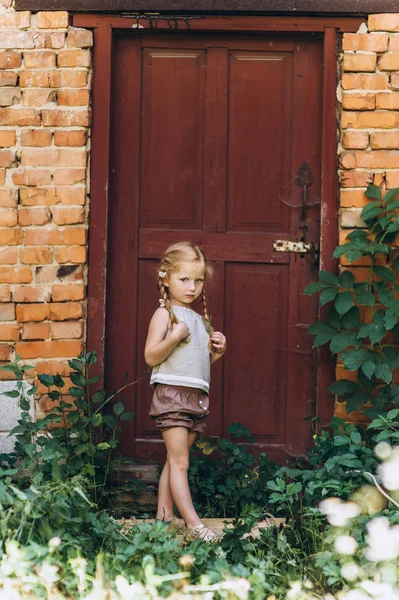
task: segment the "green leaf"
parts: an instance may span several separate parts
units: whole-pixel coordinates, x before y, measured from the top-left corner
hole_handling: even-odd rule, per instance
[[[391,233],[399,231],[399,224],[397,223],[391,223],[387,228],[386,232]]]
[[[336,288],[329,288],[327,289],[321,293],[319,301],[320,302],[320,306],[323,306],[329,302],[333,301],[336,297],[338,293],[338,289]]]
[[[312,345],[312,348],[315,348],[330,342],[331,338],[331,335],[329,334],[320,334],[315,337],[315,338]]]
[[[115,427],[116,423],[116,420],[114,416],[112,415],[104,415],[103,418],[103,422],[107,427],[111,429]]]
[[[133,417],[134,419],[135,413],[133,412],[124,412],[121,417],[121,421],[127,421],[132,419]]]
[[[3,396],[10,398],[19,398],[20,394],[21,393],[17,390],[10,390],[12,391],[7,391],[2,393]]]
[[[342,315],[349,311],[349,310],[353,305],[353,298],[351,293],[349,292],[342,292],[344,293],[339,293],[335,300],[334,305],[337,311],[340,315]]]
[[[388,204],[394,200],[399,193],[399,188],[393,188],[385,193],[384,199],[384,203],[387,204]]]
[[[385,336],[386,334],[386,330],[384,326],[383,325],[373,324],[373,330],[370,332],[369,337],[371,344],[375,344],[382,340]]]
[[[113,407],[113,411],[117,416],[121,415],[124,411],[124,403],[122,402],[117,402]]]
[[[361,369],[368,379],[369,379],[374,375],[376,366],[374,362],[370,361],[366,361],[361,365]]]
[[[333,305],[330,305],[328,309],[328,321],[330,325],[336,329],[340,329],[341,323],[340,317],[338,313]]]
[[[311,295],[317,292],[323,291],[325,289],[329,287],[328,284],[317,282],[313,282],[306,287],[303,293],[307,295]]]
[[[97,356],[95,352],[93,351],[91,351],[86,354],[86,361],[89,366],[90,366],[96,363],[97,361]]]
[[[354,394],[349,398],[348,398],[346,406],[346,410],[348,413],[353,411],[358,410],[369,401],[369,397],[367,393],[363,392],[358,392]]]
[[[111,448],[110,444],[107,442],[102,442],[98,444],[97,445],[97,449],[102,451],[107,450]]]
[[[350,443],[350,438],[347,436],[336,435],[338,436],[334,436],[334,445],[337,446],[349,445]]]
[[[69,366],[76,371],[77,371],[84,375],[85,371],[85,367],[84,363],[80,360],[76,359],[73,359],[68,361]]]
[[[330,334],[331,338],[330,339],[336,334],[336,330],[334,328],[327,324],[323,322],[314,322],[309,326],[307,331],[311,334],[313,335],[326,334]]]
[[[351,330],[356,328],[359,326],[361,318],[360,315],[360,311],[357,306],[353,306],[347,313],[342,316],[341,320],[342,326],[346,329]]]
[[[38,379],[42,385],[49,388],[53,386],[54,384],[54,377],[51,375],[43,374],[39,374],[38,377]]]
[[[392,289],[388,288],[383,288],[378,291],[378,293],[379,299],[384,306],[389,306],[391,302],[395,301],[394,300],[394,293]]]
[[[377,378],[381,379],[387,383],[388,385],[392,380],[392,372],[391,370],[386,363],[382,363],[377,365],[376,364],[376,368],[375,373],[377,377]]]
[[[357,445],[359,445],[361,442],[361,435],[359,432],[355,431],[353,431],[350,436],[353,443]]]
[[[106,398],[106,393],[104,390],[100,390],[95,392],[92,398],[92,402],[95,403],[102,403]]]
[[[355,282],[355,280],[354,276],[352,272],[348,270],[345,270],[340,273],[339,280],[340,286],[347,290],[353,289],[352,288]]]
[[[358,304],[366,306],[373,307],[375,302],[375,300],[374,295],[370,292],[366,292],[364,293],[356,294],[356,300]]]
[[[79,372],[73,371],[70,373],[70,377],[73,384],[78,387],[84,388],[86,384],[86,380],[85,377]]]
[[[93,415],[92,420],[93,427],[95,427],[99,426],[102,422],[102,415],[99,413],[97,413]]]
[[[320,271],[319,273],[319,277],[320,281],[327,283],[332,286],[337,287],[339,286],[339,281],[338,277],[334,274],[328,271]]]
[[[384,266],[379,265],[375,265],[374,267],[374,271],[378,277],[380,277],[383,281],[388,282],[394,282],[396,278],[395,274],[388,268]]]
[[[371,198],[373,198],[377,200],[382,201],[382,196],[381,189],[377,186],[374,184],[369,184],[365,192],[366,197]]]
[[[346,379],[341,380],[337,381],[332,384],[328,388],[330,392],[339,396],[344,396],[348,394],[351,394],[359,390],[359,386],[354,382]]]
[[[334,354],[336,354],[351,346],[351,340],[349,332],[341,332],[334,336],[335,337],[331,340],[330,347],[330,351]]]
[[[389,411],[386,416],[387,416],[387,418],[391,420],[392,419],[396,419],[396,418],[399,414],[399,409],[393,409]]]
[[[392,201],[387,208],[389,212],[390,211],[395,210],[399,208],[399,200],[397,199],[393,201]]]
[[[363,256],[363,252],[362,252],[359,250],[351,250],[346,253],[346,257],[349,263],[352,263],[358,260]]]
[[[365,206],[361,212],[361,217],[365,222],[370,221],[379,216],[383,210],[381,206],[377,204],[377,206]]]
[[[68,393],[74,397],[80,397],[84,396],[85,391],[81,388],[71,386]]]

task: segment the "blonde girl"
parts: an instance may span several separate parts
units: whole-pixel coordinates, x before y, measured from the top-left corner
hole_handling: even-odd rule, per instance
[[[198,538],[204,541],[215,541],[216,534],[202,523],[193,505],[188,483],[189,450],[198,433],[202,433],[205,427],[205,419],[209,412],[210,365],[222,357],[226,349],[226,338],[221,332],[213,331],[207,310],[204,283],[211,273],[211,268],[202,250],[189,242],[181,242],[171,246],[165,251],[158,269],[158,288],[160,292],[160,307],[155,312],[150,323],[145,348],[145,361],[152,369],[151,384],[155,385],[150,412],[163,436],[167,452],[167,457],[159,483],[157,518],[185,530],[184,535],[190,541]],[[192,305],[198,298],[202,305],[202,316],[192,309]],[[184,521],[173,518],[174,502]]]

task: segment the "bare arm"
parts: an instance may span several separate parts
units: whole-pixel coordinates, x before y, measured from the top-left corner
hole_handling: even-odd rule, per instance
[[[213,351],[211,355],[211,365],[223,356],[226,350],[226,339],[224,335],[220,332],[213,332],[210,339],[213,347]]]
[[[144,353],[145,359],[148,366],[153,367],[159,364],[165,360],[179,343],[183,339],[189,335],[189,331],[186,325],[182,322],[173,325],[173,329],[169,337],[165,338],[168,328],[169,316],[168,311],[164,308],[158,308],[155,312],[150,322]]]

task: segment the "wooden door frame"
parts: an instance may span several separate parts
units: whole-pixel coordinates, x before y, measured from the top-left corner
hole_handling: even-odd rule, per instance
[[[85,13],[73,15],[73,26],[94,29],[92,116],[91,176],[89,230],[87,348],[96,352],[98,359],[98,372],[102,381],[104,376],[104,367],[106,324],[107,245],[110,131],[112,34],[119,30],[127,31],[139,27],[150,28],[151,22],[143,16],[138,22],[137,17]],[[332,270],[338,268],[331,256],[338,241],[337,119],[336,108],[338,33],[356,32],[363,19],[358,17],[295,17],[247,16],[202,16],[188,22],[184,27],[193,32],[285,32],[318,33],[323,35],[324,76],[323,91],[322,156],[320,234],[320,269]],[[327,388],[335,378],[335,363],[326,347],[318,350],[318,365],[316,399],[316,412],[320,427],[328,425],[333,414],[334,398]],[[171,24],[166,15],[157,22],[157,29],[170,29]]]

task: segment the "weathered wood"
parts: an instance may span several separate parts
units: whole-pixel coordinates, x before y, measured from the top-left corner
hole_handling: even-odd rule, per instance
[[[110,477],[110,485],[117,485],[124,483],[131,482],[138,479],[141,483],[150,484],[157,484],[159,479],[159,468],[156,464],[146,465],[139,465],[123,464],[111,470]]]

